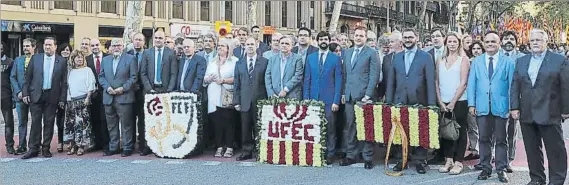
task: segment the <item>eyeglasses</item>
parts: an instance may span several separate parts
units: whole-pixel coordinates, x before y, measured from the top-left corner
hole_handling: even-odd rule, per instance
[[[280,42],[280,45],[291,45],[291,43],[285,42]]]
[[[115,44],[117,45],[111,45],[111,47],[122,47],[124,45],[120,44]]]

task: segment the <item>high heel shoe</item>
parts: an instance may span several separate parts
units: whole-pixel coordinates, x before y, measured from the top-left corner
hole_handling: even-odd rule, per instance
[[[57,148],[57,152],[59,153],[63,153],[63,143],[58,143]]]

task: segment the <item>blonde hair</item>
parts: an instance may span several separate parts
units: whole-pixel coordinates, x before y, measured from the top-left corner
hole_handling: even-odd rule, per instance
[[[221,38],[219,41],[218,48],[220,45],[224,45],[228,49],[227,53],[226,60],[231,58],[232,56],[233,58],[233,51],[235,47],[235,43],[231,39]],[[217,54],[212,61],[218,64],[219,64],[220,60],[219,54],[221,53],[219,52],[217,52]]]
[[[68,66],[72,69],[82,68],[87,66],[87,63],[85,59],[87,55],[86,51],[80,50],[73,50],[70,55],[68,62]],[[83,60],[83,64],[80,66],[76,66],[74,61],[77,57],[81,57]]]
[[[450,52],[446,43],[449,37],[455,37],[458,41],[458,52],[457,50],[458,56],[464,57],[466,54],[464,50],[462,45],[463,45],[461,37],[460,37],[457,33],[451,32],[447,34],[444,41],[445,46],[444,48],[443,55],[435,60],[437,61],[441,61],[446,60],[446,59],[450,54]]]

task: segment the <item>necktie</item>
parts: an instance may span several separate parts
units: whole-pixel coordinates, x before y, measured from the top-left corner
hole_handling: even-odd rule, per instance
[[[43,86],[42,88],[45,89],[50,89],[51,87],[51,67],[52,63],[51,61],[51,57],[46,57],[46,61],[43,61],[46,63],[44,71]]]
[[[355,54],[352,59],[351,62],[352,68],[354,66],[355,62],[359,55],[360,49],[356,49],[355,52]]]
[[[242,59],[245,55],[245,50],[242,46],[241,51],[241,57]]]
[[[254,69],[253,66],[253,59],[249,59],[248,70],[249,75],[251,75]]]
[[[99,66],[101,65],[99,56],[97,54],[96,57],[96,70],[98,75],[100,72],[101,67]]]
[[[323,59],[325,53],[321,53],[320,55],[319,62],[319,69],[321,73],[323,69],[323,67],[324,59],[323,61],[324,57]]]
[[[161,76],[161,67],[162,61],[161,63],[162,59],[162,49],[160,49],[162,48],[158,49],[158,52],[156,64],[156,71],[157,69],[155,77],[157,82],[162,83]]]
[[[411,64],[411,56],[412,52],[411,51],[407,51],[406,53],[405,60],[405,66],[406,74],[408,74]]]
[[[491,79],[492,79],[493,71],[494,73],[493,61],[493,57],[489,57],[488,73],[488,78]]]

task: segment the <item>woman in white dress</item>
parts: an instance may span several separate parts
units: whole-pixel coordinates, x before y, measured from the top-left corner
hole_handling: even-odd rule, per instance
[[[233,88],[234,72],[235,66],[238,60],[233,54],[234,45],[232,41],[228,39],[221,39],[218,44],[217,55],[209,64],[206,71],[204,81],[204,85],[207,86],[208,102],[208,115],[214,126],[215,143],[217,148],[215,155],[215,157],[224,157],[229,158],[233,156],[233,146],[235,139],[235,126],[238,115],[232,104],[233,98]]]
[[[87,54],[81,50],[76,50],[71,53],[69,61],[69,66],[71,66],[68,73],[68,85],[66,111],[65,133],[64,138],[65,142],[70,149],[67,154],[70,155],[76,154],[80,156],[84,154],[86,149],[93,144],[92,126],[90,120],[89,107],[92,93],[96,88],[95,84],[96,80],[92,70],[87,65],[85,59]]]

